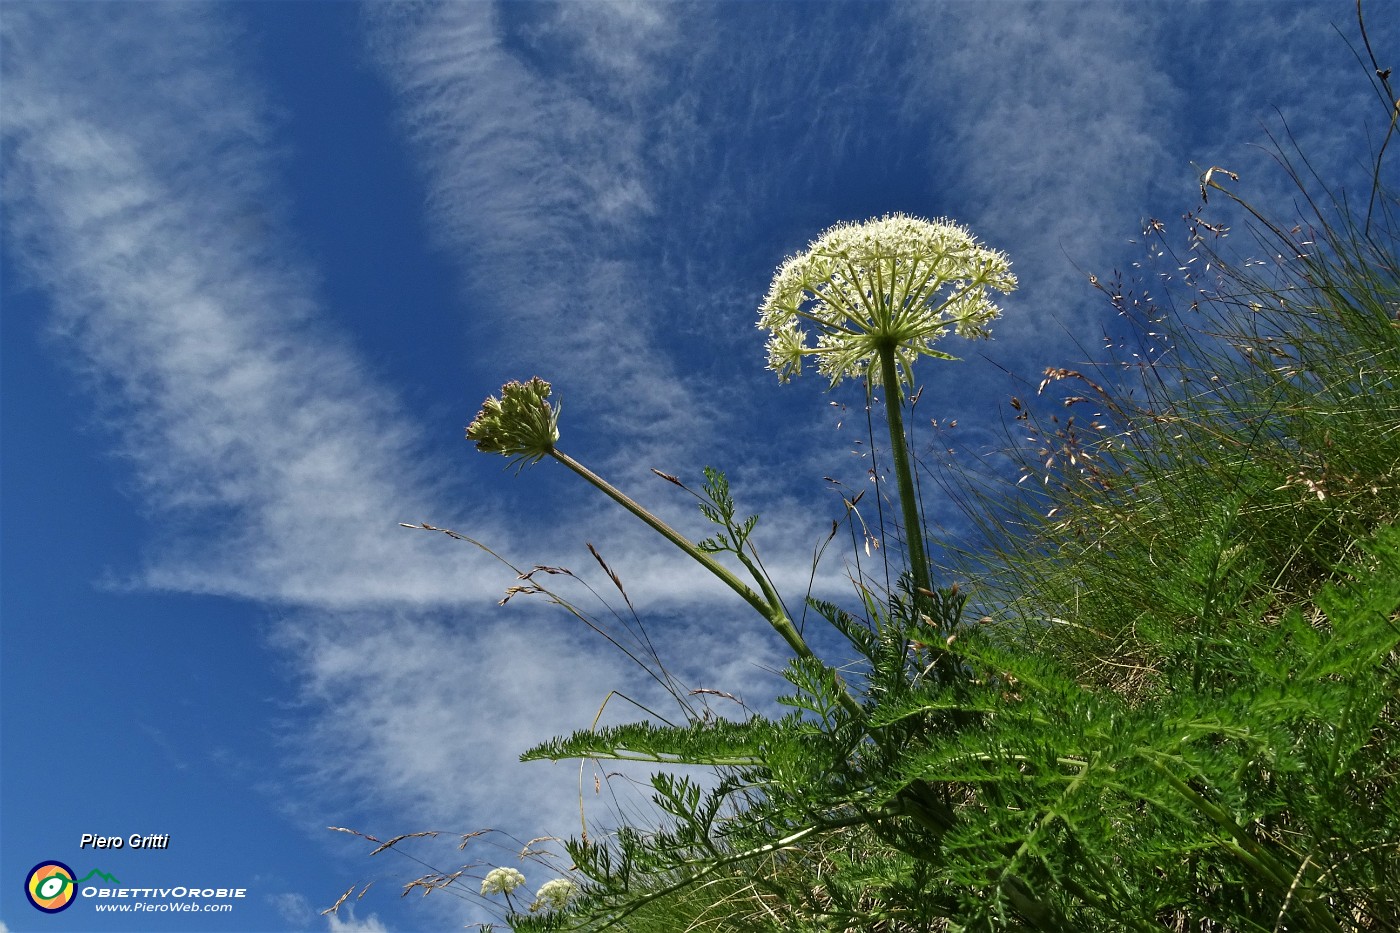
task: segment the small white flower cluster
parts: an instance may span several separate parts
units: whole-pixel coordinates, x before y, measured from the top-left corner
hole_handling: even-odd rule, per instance
[[[536,900],[531,906],[531,910],[551,909],[556,910],[564,908],[577,891],[578,887],[575,883],[566,879],[553,879],[540,887],[536,894]]]
[[[525,879],[522,873],[513,868],[496,868],[487,873],[481,887],[481,895],[501,893],[508,894],[525,883]]]
[[[918,355],[952,358],[931,346],[950,328],[963,337],[986,337],[988,324],[1001,314],[989,297],[989,289],[1007,293],[1017,284],[1006,255],[979,244],[968,229],[949,220],[928,221],[898,213],[859,224],[839,224],[825,231],[805,252],[787,259],[778,270],[760,310],[759,327],[769,331],[768,363],[783,382],[801,371],[803,356],[815,355],[817,370],[836,383],[846,376],[881,381],[880,367],[872,364],[881,350],[895,350],[900,381],[912,383],[910,368]],[[816,346],[809,345],[806,325],[815,331]]]
[[[563,909],[578,890],[578,885],[569,880],[560,878],[548,881],[542,885],[536,893],[535,901],[529,906],[531,911]],[[517,888],[525,884],[525,878],[521,872],[513,868],[496,868],[487,873],[481,887],[481,895],[504,893],[508,895]]]

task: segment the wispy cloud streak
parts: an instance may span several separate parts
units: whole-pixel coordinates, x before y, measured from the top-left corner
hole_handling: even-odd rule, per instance
[[[1011,245],[1022,287],[997,329],[998,356],[1022,343],[1069,345],[1048,317],[1090,342],[1100,307],[1090,298],[1076,263],[1086,272],[1102,272],[1136,228],[1142,213],[1173,171],[1170,138],[1184,98],[1163,67],[1160,21],[1151,11],[1087,3],[982,5],[909,3],[900,12],[937,67],[911,69],[912,101],[933,101],[943,116],[928,141],[939,183],[948,187],[976,230],[996,243]]]
[[[646,121],[631,109],[649,78],[650,52],[670,44],[667,8],[639,5],[498,6],[487,4],[446,4],[420,7],[369,7],[371,45],[384,74],[402,97],[405,121],[425,172],[430,210],[439,238],[462,262],[466,313],[475,317],[496,362],[484,366],[504,379],[538,374],[550,378],[575,410],[590,412],[607,431],[653,453],[688,448],[709,417],[680,376],[655,331],[662,322],[645,269],[632,259],[655,208],[652,174],[644,158]]]
[[[99,401],[97,416],[113,432],[162,531],[141,575],[144,585],[330,607],[382,602],[457,601],[476,589],[437,548],[394,527],[397,519],[420,517],[442,492],[423,442],[391,390],[365,368],[327,320],[293,244],[266,206],[278,203],[267,109],[233,68],[225,48],[233,30],[210,6],[10,6],[5,16],[5,204],[13,252],[52,302],[54,328]]]
[[[488,608],[510,575],[471,547],[395,526],[400,519],[448,522],[509,549],[537,532],[503,525],[489,509],[443,514],[452,488],[438,480],[442,465],[383,379],[366,370],[319,299],[310,272],[271,206],[288,197],[277,184],[275,126],[230,53],[233,28],[216,7],[120,5],[7,7],[5,19],[5,201],[9,249],[48,302],[58,350],[82,372],[98,405],[96,420],[113,436],[135,480],[138,503],[154,520],[157,543],[135,575],[134,585],[253,599],[273,604],[281,617],[271,637],[301,693],[285,724],[292,768],[262,766],[269,788],[306,825],[363,818],[411,829],[424,820],[469,831],[490,823],[520,834],[569,829],[578,807],[569,769],[522,765],[515,759],[526,746],[588,723],[612,686],[654,703],[655,687],[582,629],[528,610]],[[693,683],[742,694],[773,681],[761,668],[780,664],[767,632],[732,605],[694,626],[679,621],[655,633],[663,653]],[[675,567],[660,560],[627,577],[632,596],[689,605],[729,598],[717,585],[665,583]],[[623,522],[598,537],[646,554],[639,528]],[[612,274],[606,266],[589,281],[595,300]],[[656,411],[686,409],[651,395]]]

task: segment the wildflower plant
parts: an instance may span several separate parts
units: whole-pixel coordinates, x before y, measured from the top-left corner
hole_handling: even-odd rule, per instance
[[[504,385],[500,398],[489,398],[466,432],[480,450],[505,456],[522,465],[551,456],[592,484],[713,573],[763,615],[795,652],[785,675],[796,691],[782,700],[795,714],[775,722],[757,716],[744,724],[698,720],[681,727],[644,724],[592,730],[530,750],[525,758],[589,758],[707,765],[732,774],[703,802],[699,785],[662,774],[653,779],[657,802],[677,828],[645,840],[625,832],[619,835],[620,876],[606,847],[572,845],[568,852],[582,873],[599,884],[580,892],[570,916],[607,917],[610,924],[672,896],[730,866],[779,854],[793,844],[864,826],[882,826],[878,833],[939,838],[959,823],[945,793],[917,776],[891,782],[877,774],[896,754],[908,731],[902,721],[879,726],[870,719],[869,701],[907,696],[911,684],[937,668],[942,676],[959,669],[940,642],[957,627],[960,597],[932,590],[900,410],[916,356],[952,358],[931,346],[945,331],[980,337],[999,313],[987,290],[1008,291],[1016,285],[1005,256],[978,244],[964,228],[946,221],[930,222],[898,215],[830,230],[807,252],[784,263],[759,314],[775,331],[769,354],[784,341],[790,354],[799,318],[825,328],[812,351],[821,370],[883,382],[892,394],[886,406],[912,571],[886,605],[865,592],[865,623],[832,605],[815,604],[818,611],[868,662],[863,705],[837,670],[817,657],[793,625],[749,541],[758,518],[739,519],[724,474],[707,468],[699,508],[721,531],[696,544],[558,448],[557,411],[547,402],[553,389],[540,379]],[[1010,874],[1009,896],[1027,914],[1058,923],[1058,910]],[[750,587],[715,558],[726,553],[737,559],[758,586]],[[832,799],[809,795],[812,787],[836,778],[845,787]],[[678,879],[638,893],[627,881],[633,877]],[[719,828],[740,811],[748,832]],[[952,724],[965,716],[961,710],[934,715]],[[517,923],[559,925],[563,915]],[[713,848],[716,833],[726,837],[723,850]]]
[[[799,633],[753,547],[757,517],[741,517],[722,472],[708,470],[694,494],[716,533],[695,543],[559,449],[558,409],[548,382],[507,383],[467,430],[477,447],[523,466],[548,457],[563,463],[714,574],[764,618],[791,648],[783,716],[661,718],[581,730],[528,749],[523,759],[650,762],[659,826],[622,825],[567,842],[568,876],[542,885],[529,909],[507,914],[513,929],[885,933],[1120,931],[1400,933],[1400,431],[1400,200],[1380,184],[1382,144],[1364,217],[1343,197],[1316,199],[1296,172],[1310,216],[1275,223],[1223,187],[1223,169],[1202,178],[1212,209],[1242,206],[1270,266],[1222,253],[1223,222],[1190,213],[1191,249],[1209,257],[1213,277],[1156,284],[1164,297],[1139,303],[1121,283],[1101,283],[1125,324],[1136,370],[1049,367],[1039,388],[1077,386],[1062,402],[1077,414],[1038,416],[1016,398],[1014,422],[1044,446],[1014,452],[1037,481],[997,490],[997,501],[964,492],[993,549],[959,566],[966,584],[933,587],[900,408],[915,394],[914,361],[951,358],[935,346],[946,334],[983,338],[999,313],[991,294],[1016,287],[1007,260],[957,224],[896,215],[832,228],[780,267],[760,311],[771,366],[785,382],[811,358],[820,374],[883,388],[910,567],[890,592],[857,578],[855,605],[808,601],[853,656],[829,663]],[[1389,143],[1397,94],[1372,60]],[[509,895],[525,878],[497,868],[481,887]],[[708,767],[708,779],[673,772],[676,764]],[[1166,338],[1173,353],[1138,352]]]
[[[805,251],[786,260],[778,270],[760,309],[758,326],[768,331],[768,364],[783,382],[801,371],[804,359],[814,357],[817,371],[829,377],[833,387],[846,377],[863,379],[870,390],[882,384],[887,392],[885,409],[914,590],[928,593],[931,585],[902,413],[905,390],[913,387],[913,363],[920,355],[949,361],[956,358],[933,347],[949,332],[968,338],[987,338],[990,323],[1001,314],[990,293],[1010,293],[1018,284],[1005,254],[980,244],[967,228],[948,220],[928,221],[898,213],[858,224],[839,224],[822,233]]]

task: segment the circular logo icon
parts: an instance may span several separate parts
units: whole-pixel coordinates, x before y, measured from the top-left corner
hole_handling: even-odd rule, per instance
[[[25,892],[29,901],[36,909],[48,913],[56,913],[68,908],[76,897],[75,877],[71,868],[61,862],[50,860],[38,864],[28,873],[25,884]]]

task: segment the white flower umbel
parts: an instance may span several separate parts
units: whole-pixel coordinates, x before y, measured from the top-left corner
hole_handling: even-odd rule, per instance
[[[802,370],[804,357],[814,357],[817,370],[836,384],[849,375],[879,385],[887,380],[880,358],[892,354],[899,388],[912,385],[911,365],[918,356],[953,359],[933,346],[949,330],[965,337],[984,337],[1000,310],[989,297],[992,291],[1008,293],[1017,285],[1006,255],[980,244],[966,228],[949,220],[929,221],[899,213],[857,224],[843,223],[829,228],[802,253],[787,259],[776,273],[760,311],[759,327],[769,331],[768,364],[784,382]]]
[[[525,883],[525,878],[521,872],[513,868],[496,868],[487,873],[481,887],[481,895],[487,895],[501,893],[508,894]]]
[[[553,879],[541,886],[537,892],[535,901],[531,906],[531,911],[546,910],[559,910],[565,907],[578,890],[578,886],[572,881],[565,879]]]

